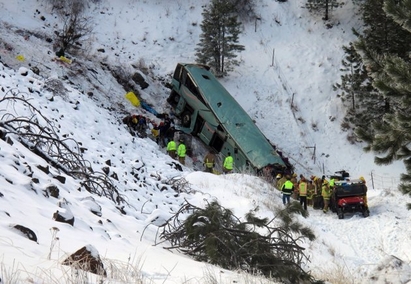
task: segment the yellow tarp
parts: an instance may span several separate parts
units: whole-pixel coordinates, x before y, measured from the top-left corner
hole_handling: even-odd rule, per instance
[[[133,106],[138,107],[140,106],[140,101],[137,97],[133,92],[128,92],[125,96],[125,98],[129,100]]]
[[[16,58],[17,60],[22,62],[25,61],[25,57],[22,55],[17,55]]]
[[[61,56],[60,55],[59,60],[69,64],[73,63],[71,62],[73,61],[63,56]]]

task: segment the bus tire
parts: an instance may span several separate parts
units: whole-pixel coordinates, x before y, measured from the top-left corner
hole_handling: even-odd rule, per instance
[[[190,127],[191,125],[191,112],[187,111],[184,111],[181,117],[181,122],[184,127]]]

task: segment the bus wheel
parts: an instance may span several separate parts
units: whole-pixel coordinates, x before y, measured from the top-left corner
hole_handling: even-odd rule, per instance
[[[182,125],[185,127],[190,127],[191,123],[191,113],[189,111],[186,111],[182,114],[181,119]]]

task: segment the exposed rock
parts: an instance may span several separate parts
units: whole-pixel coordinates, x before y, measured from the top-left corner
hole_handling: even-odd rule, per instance
[[[46,190],[49,195],[55,198],[58,198],[59,196],[59,191],[58,187],[54,185],[51,185],[47,187]]]
[[[48,175],[50,172],[48,164],[46,167],[40,166],[42,165],[37,165],[38,170],[39,169]]]
[[[139,85],[142,89],[145,89],[150,86],[149,85],[145,80],[145,79],[141,73],[137,72],[133,74],[132,79],[135,83]]]
[[[57,210],[53,215],[53,219],[56,221],[60,222],[67,223],[73,226],[74,224],[74,220],[75,220],[74,216],[71,211],[68,205],[68,203],[63,197],[63,199],[59,201],[58,206],[64,210],[61,211]]]
[[[71,217],[71,218],[67,216],[64,212],[60,212],[58,209],[53,215],[53,219],[58,222],[68,223],[69,224],[73,226],[74,224],[74,216]]]
[[[100,258],[98,251],[91,245],[88,245],[83,247],[71,255],[66,259],[61,264],[70,266],[99,275],[106,277],[107,275],[103,264]]]
[[[54,176],[54,178],[58,180],[60,183],[65,184],[66,178],[66,177],[59,175],[58,176]]]
[[[21,225],[14,225],[13,228],[19,231],[30,240],[37,242],[37,237],[35,233],[30,229]]]

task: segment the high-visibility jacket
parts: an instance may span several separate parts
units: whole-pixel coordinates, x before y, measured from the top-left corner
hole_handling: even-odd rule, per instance
[[[186,146],[182,143],[180,144],[179,145],[177,151],[178,158],[179,157],[185,157],[186,155]]]
[[[233,168],[234,161],[232,156],[227,156],[224,161],[223,167],[227,169],[228,170],[232,170]]]
[[[307,196],[307,183],[303,181],[304,182],[300,182],[299,187],[299,195],[302,196]]]
[[[294,184],[289,180],[287,180],[282,186],[281,191],[284,193],[282,194],[291,195],[294,188]]]
[[[322,194],[321,194],[324,199],[330,199],[331,195],[331,190],[329,186],[328,182],[324,182],[322,186]]]
[[[215,164],[215,158],[214,154],[210,153],[209,153],[205,156],[204,161],[204,163],[207,168],[213,168]]]
[[[176,142],[172,140],[167,144],[167,151],[173,151],[173,150],[175,151],[177,149]]]

